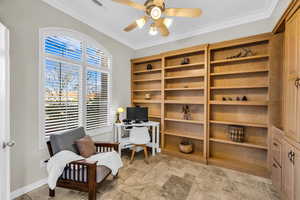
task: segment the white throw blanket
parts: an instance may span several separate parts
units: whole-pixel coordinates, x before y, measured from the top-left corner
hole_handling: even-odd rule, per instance
[[[67,164],[73,161],[83,160],[84,159],[88,161],[92,162],[96,161],[98,166],[102,165],[107,167],[112,170],[112,175],[117,175],[118,171],[123,165],[122,161],[118,153],[114,151],[96,154],[90,157],[85,159],[84,157],[80,156],[73,152],[69,151],[61,151],[50,158],[47,164],[48,178],[48,184],[50,189],[55,189],[58,178],[62,175],[63,171]]]

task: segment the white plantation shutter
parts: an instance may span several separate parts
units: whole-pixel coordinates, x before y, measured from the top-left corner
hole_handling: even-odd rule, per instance
[[[105,126],[109,124],[109,114],[108,89],[108,74],[106,73],[93,70],[88,70],[87,73],[87,93],[86,116],[86,126],[87,130],[89,130],[99,128]]]
[[[83,125],[87,131],[96,131],[100,128],[111,125],[110,109],[110,91],[111,61],[111,57],[101,46],[82,35],[77,36],[64,31],[54,31],[48,30],[43,33],[42,49],[43,73],[42,83],[43,93],[43,99],[41,105],[44,115],[42,125],[44,134],[46,135],[75,128]]]
[[[45,75],[45,133],[48,134],[55,132],[71,129],[75,128],[79,126],[79,85],[80,81],[79,66],[72,65],[59,62],[47,59],[45,65],[46,66]]]

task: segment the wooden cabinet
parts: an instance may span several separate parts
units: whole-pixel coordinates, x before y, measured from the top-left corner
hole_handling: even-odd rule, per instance
[[[294,189],[293,184],[294,186],[294,178],[293,180],[294,174],[294,164],[292,163],[291,156],[292,152],[294,152],[294,147],[289,144],[288,142],[284,141],[283,142],[283,149],[282,154],[283,162],[282,169],[283,181],[282,190],[284,197],[285,195],[286,200],[294,200],[293,197]]]
[[[283,159],[282,170],[282,178],[283,176],[282,185],[282,192],[285,200],[299,200],[300,198],[300,193],[299,189],[300,185],[300,150],[296,148],[287,142],[283,140],[283,150],[282,154]],[[275,178],[276,176],[276,171],[275,173]],[[273,182],[275,185],[277,184]]]
[[[300,98],[300,80],[299,82],[300,74],[300,9],[286,22],[285,39],[285,78],[284,82],[285,94],[285,132],[288,137],[292,138],[298,142],[300,142],[300,123],[298,123],[300,119],[300,102],[299,104]]]
[[[299,191],[300,185],[300,151],[299,149],[295,149],[294,164],[294,186],[295,190],[294,191],[294,196],[295,194],[294,200],[296,200],[300,199],[300,189]]]

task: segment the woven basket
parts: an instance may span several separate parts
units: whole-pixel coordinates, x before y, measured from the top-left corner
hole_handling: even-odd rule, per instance
[[[179,145],[179,148],[180,152],[187,154],[189,154],[193,152],[193,144],[191,143],[185,143],[181,142]]]

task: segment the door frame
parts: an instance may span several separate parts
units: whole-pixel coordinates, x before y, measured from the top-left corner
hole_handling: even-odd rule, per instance
[[[0,110],[4,110],[4,112],[0,112],[0,152],[1,158],[3,154],[3,161],[0,161],[0,163],[4,163],[0,167],[0,178],[1,176],[0,183],[1,187],[0,188],[0,199],[10,199],[10,148],[2,148],[3,142],[7,142],[10,141],[10,83],[10,79],[9,46],[9,31],[0,21],[0,41],[4,39],[4,43],[0,44]]]

